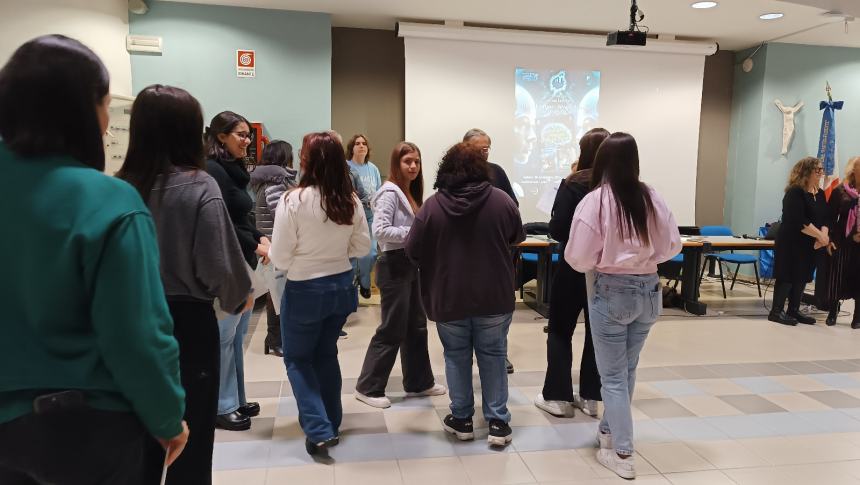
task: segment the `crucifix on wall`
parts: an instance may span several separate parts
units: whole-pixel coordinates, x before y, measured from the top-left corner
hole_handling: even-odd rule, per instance
[[[795,130],[795,114],[805,105],[801,100],[796,106],[784,106],[781,100],[777,99],[774,102],[783,115],[783,140],[781,153],[783,156],[788,154],[789,149]]]

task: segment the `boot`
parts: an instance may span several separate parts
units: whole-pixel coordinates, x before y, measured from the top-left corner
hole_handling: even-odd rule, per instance
[[[826,319],[826,326],[835,326],[836,322],[841,306],[841,302],[836,302],[831,308]]]
[[[810,325],[814,325],[817,321],[813,318],[801,313],[799,309],[804,290],[805,285],[801,283],[796,283],[792,285],[789,295],[788,310],[785,314],[789,317],[795,319],[798,323]]]

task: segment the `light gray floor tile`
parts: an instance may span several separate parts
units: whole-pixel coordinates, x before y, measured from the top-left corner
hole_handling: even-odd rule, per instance
[[[757,395],[731,395],[727,396],[719,396],[719,398],[746,414],[755,414],[770,413],[785,412],[786,410],[770,401]]]
[[[644,399],[634,401],[633,405],[645,414],[653,419],[683,417],[695,417],[695,415],[672,399],[666,398],[659,398],[657,399]]]
[[[256,441],[271,440],[273,436],[275,417],[254,417],[252,421],[251,429],[243,431],[230,431],[219,429],[215,429],[215,442]]]
[[[275,398],[280,396],[282,383],[281,381],[260,381],[256,382],[246,382],[245,387],[246,395],[248,399],[261,398]]]
[[[836,390],[827,390],[823,391],[812,391],[802,393],[826,405],[836,409],[849,408],[856,408],[860,407],[860,399],[840,391]]]
[[[413,459],[455,456],[455,454],[453,446],[447,437],[447,433],[443,431],[436,432],[408,433],[394,433],[390,434],[392,443],[397,459]]]

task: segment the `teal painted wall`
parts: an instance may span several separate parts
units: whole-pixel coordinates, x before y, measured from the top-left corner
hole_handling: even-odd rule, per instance
[[[855,134],[856,127],[860,125],[860,49],[813,46],[774,43],[764,47],[755,55],[755,69],[750,73],[744,73],[736,66],[725,214],[727,223],[736,234],[753,233],[762,223],[780,218],[783,191],[791,167],[800,158],[817,155],[821,118],[819,102],[825,99],[825,81],[829,81],[833,89],[834,100],[845,100],[845,108],[836,115],[838,155],[841,173],[849,157],[860,155],[860,137]],[[795,119],[795,136],[787,156],[781,156],[783,116],[774,104],[774,99],[781,99],[785,105],[793,105],[800,101],[806,103]],[[738,64],[748,55],[749,51],[737,54]]]
[[[288,140],[297,148],[304,134],[311,131],[328,130],[331,124],[331,17],[327,14],[149,1],[150,11],[144,15],[130,15],[130,34],[162,36],[163,55],[131,55],[132,84],[135,93],[153,83],[174,85],[186,89],[202,103],[206,125],[220,111],[231,110],[243,115],[253,122],[264,122],[271,137]],[[236,77],[235,58],[237,49],[251,49],[256,51],[256,78],[241,78]]]

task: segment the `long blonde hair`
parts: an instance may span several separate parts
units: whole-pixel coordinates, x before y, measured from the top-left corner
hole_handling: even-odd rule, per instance
[[[860,162],[860,156],[850,158],[846,166],[845,173],[845,179],[851,187],[857,188],[857,182],[858,182],[855,178],[854,170],[857,163]]]
[[[789,177],[789,180],[785,190],[787,192],[794,187],[799,187],[807,191],[809,180],[818,165],[821,165],[821,161],[817,158],[813,157],[805,157],[797,162],[793,167]]]

